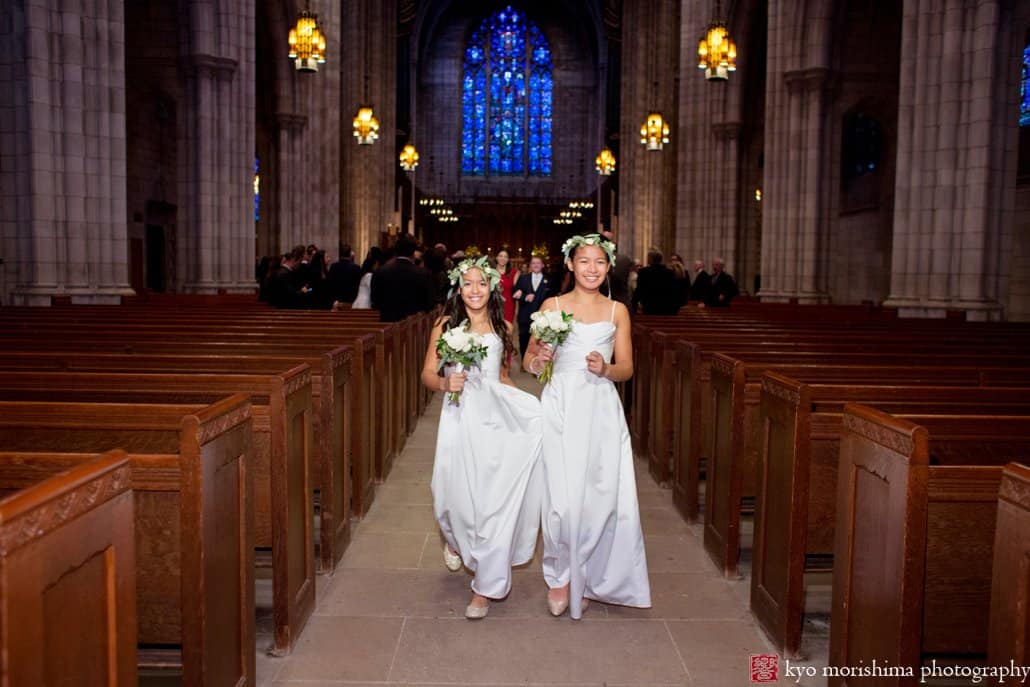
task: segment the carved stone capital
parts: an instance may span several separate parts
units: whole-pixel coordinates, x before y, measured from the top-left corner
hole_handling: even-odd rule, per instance
[[[832,72],[828,68],[820,67],[809,68],[784,72],[783,76],[788,92],[795,93],[826,90],[831,86],[832,78]]]
[[[195,53],[183,57],[180,63],[184,73],[188,76],[203,76],[227,79],[231,78],[237,69],[238,62],[233,59],[209,54]]]
[[[738,139],[743,125],[739,122],[723,122],[711,124],[711,130],[714,138],[723,141],[730,141]]]
[[[277,112],[275,116],[277,125],[280,130],[301,130],[306,126],[308,119],[306,115],[288,112]]]

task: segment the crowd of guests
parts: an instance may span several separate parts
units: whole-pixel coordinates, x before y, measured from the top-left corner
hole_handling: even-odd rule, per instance
[[[427,311],[446,300],[449,289],[448,271],[467,256],[461,251],[450,253],[442,242],[430,247],[418,245],[410,235],[401,235],[388,251],[374,246],[359,265],[349,244],[341,244],[339,260],[330,264],[326,251],[314,245],[298,246],[282,256],[266,257],[259,262],[256,273],[261,299],[279,308],[304,309],[333,309],[348,303],[354,309],[377,309],[382,321],[397,321],[414,313]],[[675,315],[682,306],[727,307],[739,293],[735,279],[724,271],[724,260],[714,257],[709,273],[704,260],[694,260],[692,277],[679,255],[671,254],[667,263],[657,247],[648,251],[646,267],[618,252],[605,284],[605,292],[628,307],[630,312],[648,315]],[[504,320],[518,324],[520,352],[524,352],[528,343],[530,319],[546,298],[569,290],[572,276],[557,259],[549,262],[546,255],[534,254],[517,268],[510,249],[504,245],[490,257],[501,276],[501,291],[505,304]],[[611,232],[602,232],[607,241],[615,241]]]

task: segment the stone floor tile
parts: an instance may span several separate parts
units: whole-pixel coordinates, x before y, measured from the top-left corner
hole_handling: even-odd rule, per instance
[[[646,508],[641,505],[640,512],[642,528],[645,535],[673,535],[689,533],[689,526],[678,512],[669,508]]]
[[[607,617],[617,619],[741,619],[749,617],[747,609],[734,592],[732,583],[706,573],[649,572],[652,600],[652,609],[640,609],[613,605],[607,606]]]
[[[398,532],[417,532],[428,533],[437,531],[438,527],[431,504],[414,505],[389,503],[376,503],[361,523],[362,533]]]
[[[716,575],[717,571],[714,565],[706,554],[697,538],[690,533],[676,535],[663,535],[653,536],[645,535],[645,544],[647,555],[649,573],[664,572],[701,572]]]
[[[359,532],[355,535],[340,562],[340,568],[374,568],[381,569],[414,568],[418,567],[427,538],[432,536],[424,533],[410,532],[365,532],[359,528]]]
[[[295,680],[320,680],[383,681],[388,679],[404,621],[398,618],[352,618],[315,615],[311,617],[292,654],[283,659],[283,665],[276,679],[280,681]]]
[[[502,619],[488,617],[482,621],[410,619],[406,621],[390,680],[407,682],[486,683],[602,683],[608,681],[643,684],[684,682],[684,668],[664,623],[643,621],[577,622],[568,618]]]

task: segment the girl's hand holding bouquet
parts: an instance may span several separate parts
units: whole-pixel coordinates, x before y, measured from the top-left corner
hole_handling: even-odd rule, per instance
[[[445,365],[454,364],[457,375],[453,374],[444,382],[448,400],[454,405],[458,405],[465,380],[464,371],[472,367],[479,366],[487,354],[487,349],[482,336],[469,331],[467,320],[461,326],[446,330],[437,341],[436,350],[439,358],[438,371],[442,370]]]
[[[553,376],[553,358],[554,350],[562,344],[570,334],[573,317],[570,313],[557,310],[550,310],[546,311],[539,311],[531,315],[530,333],[542,344],[546,344],[549,349],[541,359],[546,359],[543,369],[538,376],[538,380],[543,384],[547,384]]]

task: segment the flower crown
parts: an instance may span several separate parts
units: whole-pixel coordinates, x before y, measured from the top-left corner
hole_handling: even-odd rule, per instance
[[[455,267],[448,272],[448,277],[452,287],[451,292],[460,285],[463,275],[470,269],[479,269],[489,282],[489,287],[492,292],[499,287],[501,276],[499,272],[490,265],[486,256],[482,256],[477,258],[467,258],[463,260]]]
[[[584,246],[593,246],[601,248],[606,254],[611,264],[615,263],[616,248],[615,244],[605,239],[597,233],[582,236],[578,235],[573,236],[564,243],[562,247],[562,252],[566,260],[568,260],[576,248]]]

